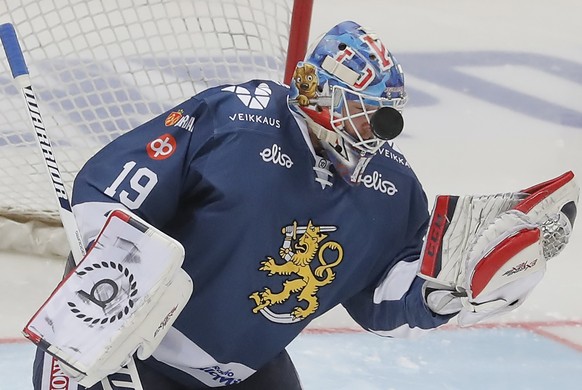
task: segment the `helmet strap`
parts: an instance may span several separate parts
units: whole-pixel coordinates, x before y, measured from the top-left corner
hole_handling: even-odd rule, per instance
[[[336,132],[328,130],[328,129],[317,123],[310,118],[307,118],[307,123],[310,130],[320,141],[328,143],[335,146],[338,142],[339,135]]]
[[[313,110],[297,106],[297,110],[306,121],[308,127],[313,134],[320,140],[328,143],[335,146],[338,142],[339,135],[335,131],[331,129],[331,125],[329,115],[324,115]]]
[[[354,86],[358,79],[360,75],[358,73],[330,56],[326,56],[321,65],[322,68],[342,81],[349,85]]]

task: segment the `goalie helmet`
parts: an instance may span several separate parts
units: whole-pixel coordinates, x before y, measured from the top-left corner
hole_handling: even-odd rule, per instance
[[[404,84],[404,77],[401,67],[383,43],[373,34],[355,22],[347,21],[339,24],[321,37],[310,49],[304,61],[297,64],[290,87],[290,100],[291,104],[307,121],[311,130],[321,141],[336,169],[349,184],[357,184],[369,161],[386,141],[398,135],[402,129],[403,121],[400,113],[407,100]]]

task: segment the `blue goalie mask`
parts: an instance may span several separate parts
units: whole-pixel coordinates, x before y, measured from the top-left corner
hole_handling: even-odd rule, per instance
[[[406,103],[407,97],[404,86],[404,77],[401,67],[383,43],[373,34],[355,22],[347,21],[337,25],[319,39],[310,49],[304,61],[297,64],[290,87],[290,102],[307,121],[311,130],[320,140],[335,168],[349,184],[357,184],[369,161],[388,139],[394,138],[402,131],[403,122],[400,112]]]

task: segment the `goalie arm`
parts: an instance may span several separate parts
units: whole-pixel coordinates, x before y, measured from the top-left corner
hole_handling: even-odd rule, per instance
[[[121,135],[101,149],[86,162],[75,178],[72,196],[73,211],[85,244],[94,239],[105,221],[105,216],[111,209],[120,208],[127,209],[158,228],[166,227],[179,213],[182,207],[190,207],[183,200],[195,197],[204,190],[202,178],[208,160],[214,151],[210,152],[209,144],[214,141],[214,129],[208,114],[208,106],[202,97],[192,97],[134,129]],[[179,125],[166,125],[181,119],[180,123],[188,124],[187,130]]]
[[[409,275],[407,282],[401,279],[396,287],[393,283],[392,288],[386,287],[394,282],[394,273],[386,276],[383,283],[376,288],[363,290],[342,304],[353,319],[361,326],[368,331],[384,337],[404,338],[413,337],[448,323],[454,315],[442,314],[437,314],[430,310],[425,303],[422,295],[424,281],[415,275],[419,263],[415,261],[400,268],[398,267],[394,269],[396,273],[405,272]]]
[[[428,221],[428,212],[424,211],[422,223],[418,223],[414,233],[409,235],[409,244],[396,255],[381,277],[376,279],[368,286],[342,304],[354,320],[365,329],[381,336],[403,338],[420,334],[449,322],[452,316],[448,315],[437,315],[428,308],[423,299],[423,280],[417,276],[421,248]]]

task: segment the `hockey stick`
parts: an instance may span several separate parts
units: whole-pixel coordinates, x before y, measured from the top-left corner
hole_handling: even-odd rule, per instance
[[[42,155],[44,163],[50,178],[53,190],[59,205],[59,213],[76,265],[80,262],[86,253],[82,242],[80,233],[73,215],[68,195],[47,133],[42,119],[36,97],[33,91],[29,74],[22,50],[18,41],[13,24],[8,23],[0,25],[0,39],[3,45],[13,77],[21,88],[33,129],[36,135],[36,139]]]
[[[59,214],[72,254],[75,264],[79,264],[86,253],[76,221],[74,217],[68,195],[47,133],[42,119],[36,97],[33,91],[30,77],[21,47],[18,40],[14,26],[10,23],[0,25],[0,38],[14,79],[21,88],[28,112],[44,162],[51,180],[52,187],[59,206]],[[131,386],[137,390],[143,390],[133,359],[131,359],[120,371],[130,375],[130,382],[124,382],[127,387]],[[52,370],[57,373],[61,372],[58,361],[47,353],[45,353],[45,358],[51,359]],[[105,390],[111,389],[108,379],[104,379],[101,384]]]

